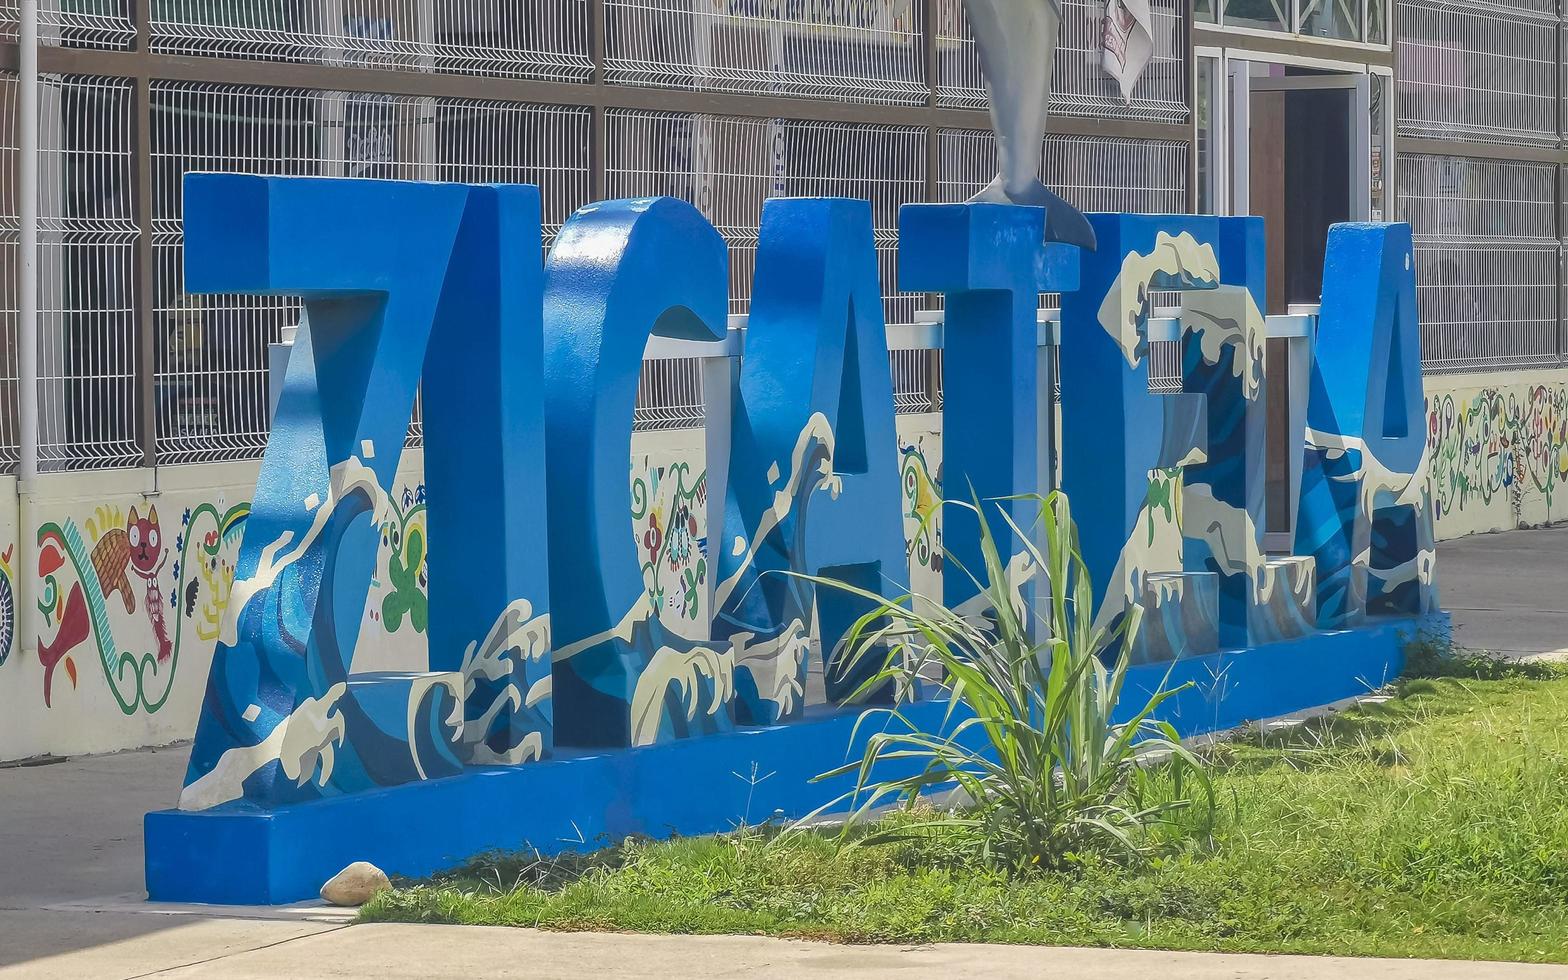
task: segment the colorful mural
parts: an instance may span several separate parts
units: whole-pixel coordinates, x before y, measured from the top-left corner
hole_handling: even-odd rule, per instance
[[[425,486],[421,483],[414,487],[406,486],[389,500],[388,513],[381,524],[381,554],[385,556],[384,576],[372,580],[372,590],[383,589],[379,603],[372,602],[372,618],[380,621],[388,634],[397,634],[407,625],[414,633],[423,634],[427,631],[429,618],[427,563],[428,549],[425,519]]]
[[[73,690],[82,680],[77,660],[85,656],[101,668],[104,682],[123,714],[156,713],[164,707],[173,691],[183,643],[191,635],[204,645],[213,641],[232,593],[235,551],[249,513],[249,504],[226,506],[209,502],[184,511],[171,548],[155,504],[125,512],[112,505],[99,506],[83,527],[72,518],[43,525],[38,532],[38,572],[41,590],[37,605],[44,634],[38,637],[38,658],[43,667],[42,698],[51,707],[62,676]],[[143,648],[116,639],[116,634],[152,640]]]
[[[1435,515],[1440,532],[1486,531],[1562,520],[1568,483],[1568,380],[1550,383],[1468,388],[1430,393],[1426,399],[1427,451]]]
[[[711,613],[708,604],[709,564],[707,530],[707,480],[698,453],[633,454],[631,469],[631,501],[633,530],[645,588],[654,613],[674,632],[692,639],[705,638]]]
[[[939,433],[919,433],[908,437],[901,434],[899,442],[904,532],[912,576],[925,572],[940,576],[943,569],[941,463],[941,438]]]
[[[15,544],[8,544],[0,555],[0,666],[4,666],[12,653],[17,631],[17,611],[15,577],[12,563],[15,550]]]

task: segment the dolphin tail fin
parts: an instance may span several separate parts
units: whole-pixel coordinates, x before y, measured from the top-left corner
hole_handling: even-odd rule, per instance
[[[1097,239],[1092,227],[1082,213],[1038,181],[1017,197],[1010,196],[1003,185],[1003,179],[999,176],[971,199],[970,203],[1010,203],[1043,208],[1046,212],[1046,240],[1064,242],[1091,251],[1096,249]]]

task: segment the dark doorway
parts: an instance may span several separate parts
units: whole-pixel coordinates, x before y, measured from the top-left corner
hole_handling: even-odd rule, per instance
[[[1251,97],[1250,213],[1263,217],[1267,225],[1269,290],[1267,314],[1283,314],[1291,304],[1320,302],[1324,251],[1330,225],[1351,219],[1351,118],[1353,90],[1341,87],[1283,87],[1306,80],[1291,76],[1279,80],[1280,88],[1255,87]]]
[[[1249,192],[1251,213],[1263,218],[1266,224],[1268,293],[1266,313],[1285,314],[1293,304],[1318,304],[1321,298],[1326,238],[1331,225],[1352,218],[1352,118],[1355,90],[1343,85],[1343,76],[1288,73],[1282,76],[1254,77],[1250,100]],[[1267,378],[1266,532],[1276,542],[1291,532],[1291,438],[1288,341],[1280,339],[1267,341],[1265,370]]]

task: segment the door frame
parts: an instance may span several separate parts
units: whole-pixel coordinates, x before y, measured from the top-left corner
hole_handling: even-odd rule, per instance
[[[1318,89],[1343,89],[1351,91],[1350,132],[1351,218],[1358,221],[1371,220],[1371,74],[1376,70],[1365,64],[1292,56],[1233,48],[1195,48],[1195,57],[1215,59],[1217,80],[1213,111],[1213,197],[1219,213],[1238,215],[1250,214],[1250,96],[1253,91],[1280,91]],[[1312,76],[1272,77],[1252,75],[1254,64],[1315,68],[1336,74]],[[1389,106],[1384,102],[1384,144],[1382,157],[1385,200],[1389,182],[1390,150]]]

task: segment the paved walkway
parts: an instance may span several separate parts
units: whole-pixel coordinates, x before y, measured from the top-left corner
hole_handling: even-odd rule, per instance
[[[424,980],[433,977],[492,978],[681,978],[784,977],[797,978],[940,977],[951,980],[1159,978],[1163,980],[1514,980],[1565,980],[1568,968],[1412,960],[1398,961],[949,944],[923,947],[847,946],[747,937],[683,937],[546,933],[508,928],[393,925],[346,926],[316,923],[250,922],[216,919],[148,925],[170,917],[111,913],[92,927],[94,938],[112,934],[116,939],[68,955],[38,958],[0,972],[7,979],[99,976],[263,980],[300,977]]]
[[[1568,969],[1507,965],[980,946],[850,947],[746,937],[649,937],[547,934],[524,930],[378,925],[348,927],[344,913],[313,907],[278,910],[223,910],[153,907],[143,902],[141,814],[169,805],[179,791],[187,750],[177,747],[0,770],[0,977],[373,977],[377,980],[447,976],[583,977],[888,976],[1112,978],[1157,976],[1164,980],[1284,980],[1362,976],[1382,980],[1488,980],[1495,977],[1568,977]],[[1568,529],[1480,536],[1440,545],[1440,581],[1460,644],[1519,656],[1568,655]]]
[[[1521,657],[1544,655],[1568,656],[1568,526],[1542,530],[1473,536],[1439,544],[1438,576],[1443,605],[1453,613],[1456,643],[1470,648],[1489,650]]]

